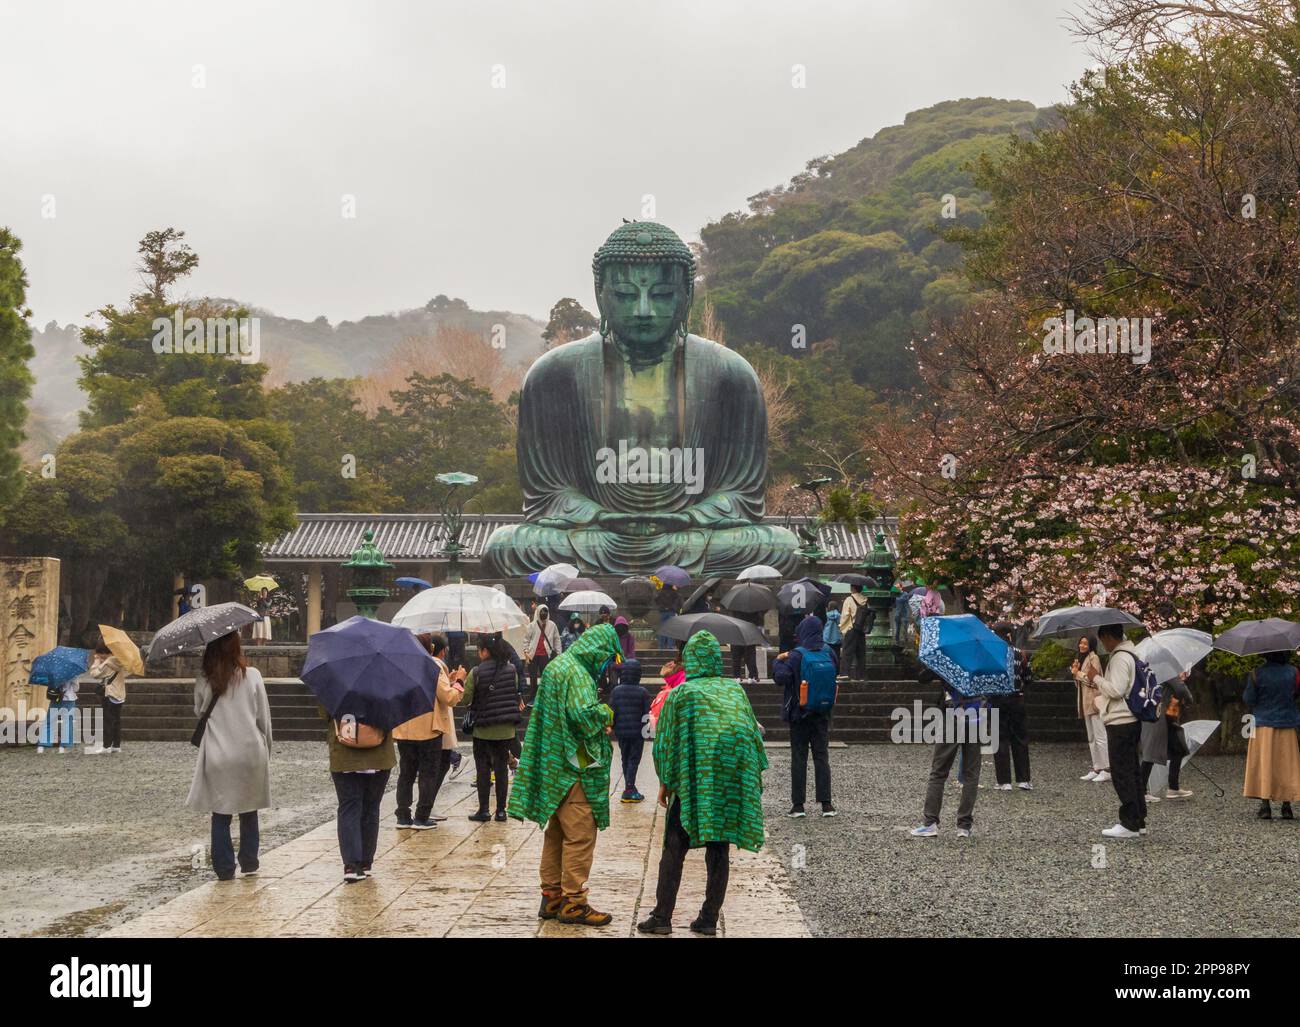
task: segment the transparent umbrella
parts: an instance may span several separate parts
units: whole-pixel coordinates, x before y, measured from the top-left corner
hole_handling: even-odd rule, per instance
[[[419,591],[392,618],[393,625],[409,628],[414,633],[433,631],[462,631],[468,633],[497,633],[528,623],[528,617],[504,591],[486,586],[458,583]]]
[[[1189,628],[1175,628],[1154,633],[1137,644],[1136,649],[1139,657],[1147,663],[1155,674],[1158,683],[1163,683],[1188,672],[1213,649],[1213,639],[1209,633]]]

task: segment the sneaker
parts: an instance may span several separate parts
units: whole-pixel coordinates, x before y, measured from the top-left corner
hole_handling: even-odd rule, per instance
[[[1160,797],[1148,794],[1144,798],[1148,805],[1157,803],[1161,801]]]
[[[505,810],[496,810],[492,819],[496,822],[507,822],[508,816]]]
[[[620,797],[620,803],[631,803],[635,801],[632,791],[625,790]]]
[[[257,876],[260,868],[260,864],[254,864],[251,869],[245,869],[241,868],[241,872],[243,876],[248,877]]]
[[[364,872],[358,867],[351,864],[345,864],[343,878],[345,883],[355,883],[364,880]]]
[[[60,747],[56,750],[58,754],[66,754],[72,751],[70,747]]]
[[[806,814],[804,807],[801,805],[794,805],[787,814],[787,817],[792,819],[799,818],[804,818]]]
[[[1167,792],[1165,798],[1171,800],[1184,800],[1193,797],[1194,793],[1192,790],[1184,789],[1176,789]]]
[[[420,831],[432,829],[437,826],[434,822],[427,818],[419,818],[414,820],[408,825],[411,829]]]
[[[1012,785],[1009,783],[1005,783],[1003,784],[995,784],[995,790],[1008,791],[1012,790]]]
[[[1131,839],[1139,837],[1141,832],[1132,831],[1121,824],[1117,824],[1102,831],[1103,836],[1118,839]]]
[[[557,918],[560,923],[599,927],[609,924],[613,919],[611,914],[594,910],[588,903],[575,903],[566,901],[562,906]]]
[[[659,917],[652,912],[646,919],[637,924],[637,929],[639,933],[663,936],[672,934],[672,927],[670,922]]]
[[[1018,784],[1019,789],[1029,791],[1033,790],[1033,786],[1031,782],[1025,781]]]
[[[544,920],[552,920],[557,918],[563,904],[563,900],[562,896],[549,896],[543,893],[540,903],[538,913],[538,918]]]
[[[821,817],[833,817],[837,816],[837,812],[830,802],[826,802],[822,804]]]
[[[396,816],[396,826],[400,829],[408,829],[413,827],[413,818],[408,814],[406,815],[399,813]]]
[[[435,813],[431,813],[428,819],[435,822],[442,822],[448,819],[446,815],[439,814]]]
[[[939,832],[937,824],[926,824],[912,829],[909,833],[911,837],[933,837],[937,836]]]
[[[469,820],[477,822],[485,822],[490,821],[491,817],[487,810],[479,810],[467,816]]]
[[[959,838],[970,838],[972,835],[972,830],[969,828],[958,828],[955,835]]]
[[[122,752],[122,748],[118,746],[108,748],[105,752],[113,754],[119,754]]]
[[[45,747],[38,746],[36,749],[36,754],[41,755],[45,754],[47,750]]]
[[[1148,828],[1144,826],[1144,827],[1140,828],[1138,832],[1140,836],[1146,836],[1148,833]]]
[[[1111,780],[1111,774],[1107,771],[1103,770],[1096,773],[1096,775],[1093,779],[1094,783],[1103,783]]]
[[[373,876],[372,864],[366,864],[362,866],[361,871],[363,877],[368,878]]]
[[[106,749],[101,745],[97,745],[93,747],[84,749],[83,752],[86,755],[99,755],[107,752],[111,752],[111,749]]]
[[[634,791],[633,795],[629,801],[636,803],[645,802],[645,796],[638,791]]]
[[[698,917],[689,925],[689,929],[694,933],[709,936],[715,936],[717,932],[716,923],[704,920],[702,917]]]
[[[1092,781],[1097,777],[1099,772],[1095,770],[1091,770],[1079,779],[1085,781]]]

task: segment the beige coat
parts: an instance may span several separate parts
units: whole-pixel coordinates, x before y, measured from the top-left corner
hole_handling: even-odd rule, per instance
[[[1087,674],[1091,669],[1100,675],[1102,669],[1099,657],[1095,652],[1090,652],[1078,670],[1072,673],[1077,687],[1077,695],[1076,714],[1081,718],[1098,715],[1098,701],[1101,697],[1100,692],[1088,679]]]
[[[1132,689],[1135,678],[1137,653],[1132,643],[1125,640],[1111,653],[1106,673],[1095,677],[1093,683],[1100,693],[1100,714],[1105,725],[1131,723],[1137,721],[1127,705],[1127,697]]]
[[[90,676],[105,684],[105,697],[119,703],[126,700],[126,672],[117,658],[110,655],[100,662],[94,665],[89,672]]]
[[[434,709],[395,728],[392,733],[394,738],[400,741],[425,741],[439,737],[443,737],[443,748],[454,748],[457,743],[452,708],[458,704],[463,694],[463,689],[451,681],[450,673],[444,662],[434,657],[439,670]]]

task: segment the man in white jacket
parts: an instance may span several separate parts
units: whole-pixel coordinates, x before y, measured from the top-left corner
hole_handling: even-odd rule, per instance
[[[1128,707],[1127,698],[1135,682],[1137,653],[1133,644],[1125,640],[1122,625],[1107,625],[1098,629],[1099,646],[1110,655],[1105,675],[1091,669],[1088,680],[1099,690],[1102,700],[1101,718],[1105,727],[1110,758],[1112,783],[1120,800],[1120,822],[1101,832],[1106,837],[1122,839],[1136,838],[1146,833],[1146,804],[1139,757],[1141,725]]]

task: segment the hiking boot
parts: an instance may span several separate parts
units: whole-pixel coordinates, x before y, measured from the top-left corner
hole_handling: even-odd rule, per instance
[[[1267,800],[1262,800],[1256,814],[1258,819],[1265,820],[1272,820],[1272,816],[1271,803]]]
[[[786,815],[789,818],[793,819],[806,817],[806,813],[803,805],[794,805]]]
[[[560,912],[563,902],[562,896],[549,896],[543,893],[541,900],[537,916],[543,920],[551,920],[556,919]]]
[[[560,923],[599,927],[609,924],[613,919],[611,914],[594,910],[588,903],[577,903],[565,901],[561,908],[557,918]]]
[[[696,919],[689,925],[689,929],[694,933],[710,936],[715,936],[717,932],[716,922],[708,921],[701,916]]]
[[[644,934],[660,935],[660,936],[672,934],[672,923],[652,913],[646,919],[637,924],[637,931]]]
[[[490,820],[491,816],[486,809],[481,809],[467,816],[470,821],[481,822],[486,822]]]
[[[1281,819],[1286,820],[1293,820],[1294,818],[1292,807],[1290,802],[1283,802],[1281,808]]]

